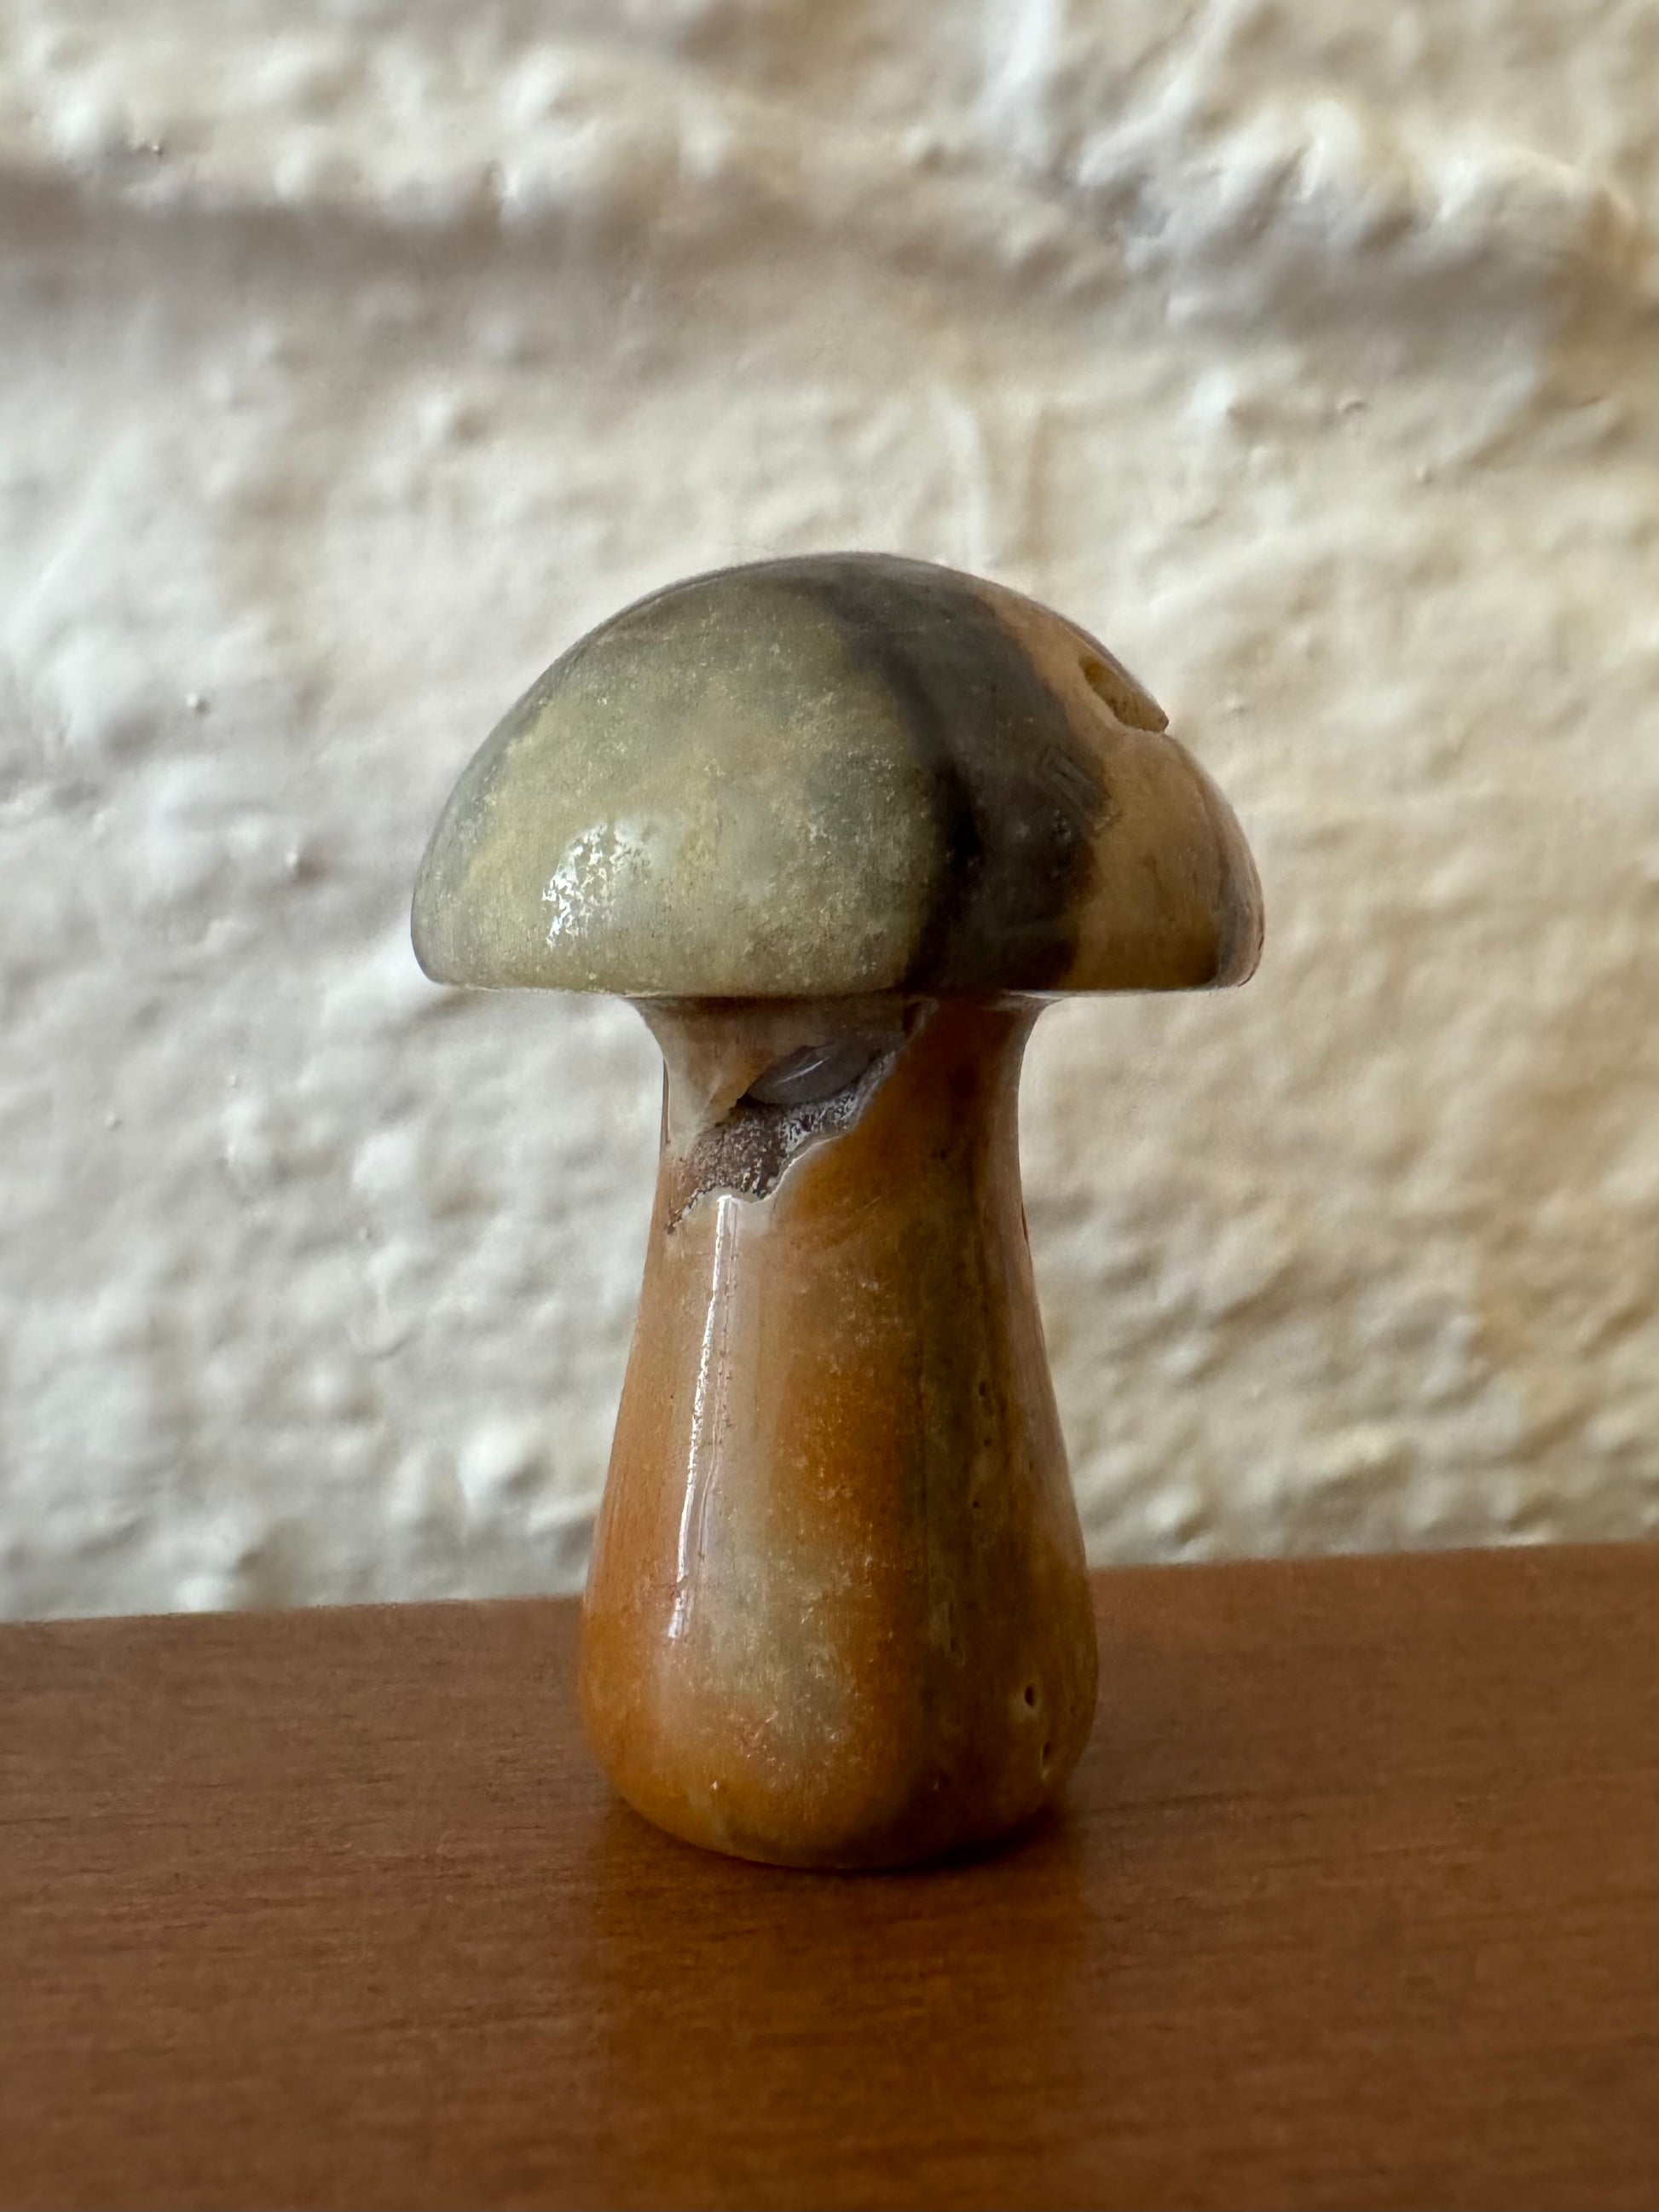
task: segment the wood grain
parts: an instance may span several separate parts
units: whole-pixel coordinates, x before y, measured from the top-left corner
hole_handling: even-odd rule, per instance
[[[556,1601],[11,1627],[0,1632],[0,2200],[10,2206],[984,2206],[1651,2207],[1659,2203],[1659,1550],[1628,1547],[1118,1572],[1100,1578],[1102,1717],[1060,1818],[999,1856],[932,1873],[857,1878],[774,1872],[705,1856],[657,1835],[610,1799],[580,1746],[573,1711],[574,1607]]]

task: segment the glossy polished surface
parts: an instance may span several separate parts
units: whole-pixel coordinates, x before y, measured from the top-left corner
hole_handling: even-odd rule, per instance
[[[1056,1795],[1081,1752],[1094,1708],[1096,1657],[1082,1548],[1033,1291],[1018,1177],[1017,1072],[1036,1006],[888,1000],[842,1006],[653,1007],[668,1068],[663,1152],[642,1299],[586,1593],[581,1687],[589,1735],[613,1779],[637,1808],[684,1838],[748,1856],[798,1864],[864,1866],[917,1859],[1014,1827]]]
[[[1179,989],[1244,981],[1261,951],[1261,899],[1250,854],[1227,802],[1167,727],[1163,710],[1098,641],[1056,612],[988,580],[923,562],[856,552],[763,562],[680,581],[616,615],[569,647],[512,709],[464,772],[432,836],[415,894],[413,938],[422,967],[441,981],[692,997],[830,996],[891,990],[961,994],[1049,989]]]
[[[1176,989],[1243,981],[1262,945],[1261,887],[1238,823],[1147,694],[1097,641],[1062,617],[999,586],[927,562],[860,552],[768,562],[686,580],[634,605],[576,641],[514,708],[461,775],[430,840],[413,896],[412,942],[428,974],[452,983],[613,990],[637,1001],[665,1054],[662,1151],[645,1279],[586,1587],[581,1692],[591,1741],[624,1796],[676,1834],[752,1859],[825,1868],[899,1865],[1006,1833],[1054,1798],[1087,1741],[1097,1673],[1079,1531],[1032,1284],[1017,1149],[1018,1061],[1042,994],[1066,989]]]

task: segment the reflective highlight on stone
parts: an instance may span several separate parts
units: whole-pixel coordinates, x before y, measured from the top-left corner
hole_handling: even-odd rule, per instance
[[[1017,593],[943,568],[877,555],[834,555],[759,563],[674,585],[603,623],[556,661],[500,725],[465,773],[434,834],[416,887],[413,932],[422,965],[439,980],[692,997],[829,996],[894,989],[930,992],[1187,988],[1243,980],[1260,951],[1261,896],[1249,854],[1230,809],[1135,680],[1086,632]]]

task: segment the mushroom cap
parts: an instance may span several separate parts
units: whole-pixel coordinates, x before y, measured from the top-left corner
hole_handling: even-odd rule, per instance
[[[810,998],[900,991],[922,994],[1193,988],[1243,981],[1260,957],[1263,910],[1255,867],[1232,811],[1134,678],[1091,635],[1015,592],[943,566],[854,552],[786,559],[726,569],[669,586],[600,624],[560,656],[509,712],[464,771],[435,828],[418,874],[412,917],[416,957],[433,979],[465,985],[600,990],[636,998]]]

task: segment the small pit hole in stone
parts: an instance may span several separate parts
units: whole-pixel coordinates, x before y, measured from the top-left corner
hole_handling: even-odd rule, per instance
[[[1157,732],[1165,726],[1165,717],[1141,694],[1126,672],[1097,654],[1088,654],[1082,659],[1079,668],[1086,684],[1118,720],[1129,727]]]
[[[1041,1771],[1046,1776],[1051,1765],[1053,1747],[1051,1741],[1045,1741],[1042,1747],[1041,1757]]]
[[[1024,1703],[1028,1708],[1035,1708],[1037,1701],[1036,1686],[1033,1683],[1027,1683],[1023,1692]]]

